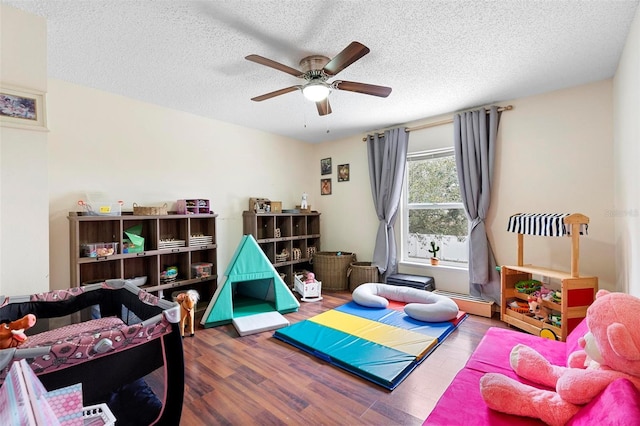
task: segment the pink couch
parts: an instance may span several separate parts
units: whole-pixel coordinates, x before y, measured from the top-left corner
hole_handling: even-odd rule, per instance
[[[568,336],[566,342],[554,341],[511,329],[490,328],[464,367],[456,376],[424,423],[424,425],[489,425],[493,426],[532,425],[545,425],[540,420],[503,414],[489,409],[480,395],[479,380],[486,372],[498,372],[517,379],[524,383],[533,384],[515,375],[510,366],[509,359],[510,350],[519,343],[530,346],[545,356],[553,364],[565,366],[569,354],[579,349],[577,340],[589,330],[584,319]],[[640,394],[628,380],[620,379],[610,385],[596,398],[578,412],[568,424],[572,426],[600,425],[638,425],[640,421]]]

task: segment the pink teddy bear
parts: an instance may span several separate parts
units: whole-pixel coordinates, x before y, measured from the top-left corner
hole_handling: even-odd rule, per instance
[[[612,293],[600,289],[593,304],[587,309],[587,324],[590,331],[578,342],[583,349],[570,355],[567,367],[552,365],[540,354],[528,346],[519,344],[512,349],[510,357],[511,367],[520,377],[556,390],[554,391],[541,389],[521,383],[502,374],[488,373],[481,378],[480,387],[482,397],[491,409],[510,414],[538,418],[550,425],[564,425],[582,408],[616,379],[625,378],[631,381],[636,388],[640,391],[640,328],[638,320],[640,316],[640,299],[625,293]]]

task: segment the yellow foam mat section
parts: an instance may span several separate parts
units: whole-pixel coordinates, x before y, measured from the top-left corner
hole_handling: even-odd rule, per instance
[[[414,356],[418,359],[422,358],[431,348],[437,344],[437,339],[423,334],[403,329],[360,317],[333,310],[330,310],[310,318],[309,320],[317,323],[352,335]]]

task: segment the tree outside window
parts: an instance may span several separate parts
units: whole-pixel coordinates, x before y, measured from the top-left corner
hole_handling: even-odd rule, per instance
[[[468,248],[467,244],[468,222],[461,199],[453,149],[445,149],[410,155],[407,160],[407,176],[405,184],[403,236],[404,238],[403,253],[405,260],[413,262],[426,262],[433,256],[429,251],[434,240],[439,247],[438,256],[443,263],[464,266],[468,263]]]

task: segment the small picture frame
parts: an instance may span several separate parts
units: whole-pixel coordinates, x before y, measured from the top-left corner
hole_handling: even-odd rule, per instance
[[[338,182],[344,182],[349,181],[350,168],[349,164],[341,164],[343,165],[338,165]]]
[[[332,191],[332,179],[330,178],[324,178],[326,179],[321,179],[321,195],[331,195]]]
[[[327,175],[332,173],[332,162],[331,158],[326,158],[321,160],[321,175]]]
[[[33,130],[48,131],[46,126],[45,95],[43,92],[11,86],[3,85],[0,88],[0,126],[19,128]]]

